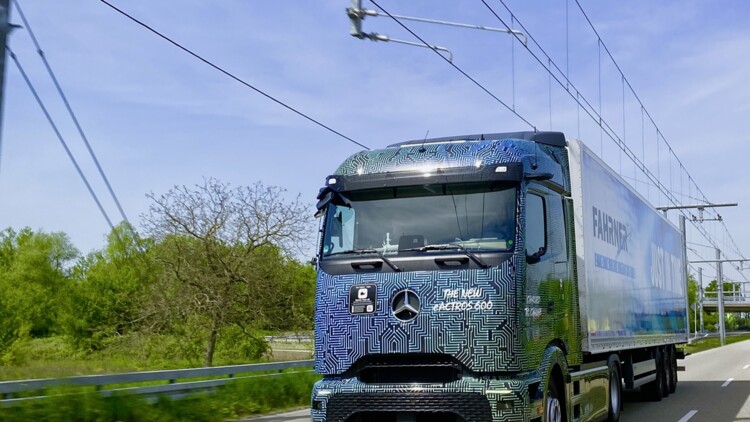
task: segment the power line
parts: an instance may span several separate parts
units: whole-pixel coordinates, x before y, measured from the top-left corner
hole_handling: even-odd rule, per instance
[[[33,85],[28,77],[16,55],[9,46],[6,45],[6,48],[21,74],[26,83],[51,126],[57,137],[87,188],[91,196],[94,200],[101,213],[104,217],[111,230],[115,228],[110,219],[81,169],[71,152],[57,127]]]
[[[658,176],[654,175],[636,155],[618,136],[609,124],[597,111],[562,71],[559,67],[523,24],[518,20],[504,1],[498,0],[511,15],[514,22],[518,23],[527,37],[532,41],[545,57],[548,64],[553,65],[565,80],[566,84],[556,75],[552,71],[551,67],[545,66],[544,62],[531,49],[528,43],[522,45],[571,97],[602,130],[638,167],[641,171],[664,195],[672,204],[677,205],[677,198],[660,180]],[[680,211],[691,223],[715,248],[719,249],[715,242],[706,230],[691,219],[689,214],[684,210]],[[507,28],[512,29],[495,11],[485,0],[480,0],[495,17]],[[571,86],[575,92],[575,96],[570,90]],[[512,33],[512,35],[518,38],[518,34]],[[670,146],[670,152],[674,153]],[[745,278],[744,274],[740,273]]]
[[[551,72],[551,64],[562,74],[566,81],[577,92],[574,98],[568,87],[566,90],[586,113],[599,125],[602,130],[628,156],[667,198],[671,202],[676,205],[677,201],[676,195],[663,184],[659,180],[623,141],[619,138],[611,127],[572,83],[563,73],[557,65],[520,22],[519,23],[529,37],[545,55],[550,67],[546,67],[539,58],[530,49],[527,44],[521,42],[527,50],[542,66],[559,85],[565,88],[562,81]],[[498,98],[454,63],[447,59],[432,46],[381,6],[374,0],[370,1],[402,27],[423,43],[425,47],[429,48],[454,68],[523,121],[536,130],[536,127],[504,102]],[[682,212],[705,238],[715,245],[714,241],[705,229],[693,222],[689,215],[683,210]],[[520,39],[510,26],[502,20],[486,2],[481,0],[495,16],[515,37]],[[500,0],[507,10],[514,16],[505,3]],[[670,152],[674,153],[670,146]]]
[[[663,135],[653,118],[635,91],[630,82],[625,76],[624,73],[599,34],[588,15],[583,8],[579,0],[575,0],[579,9],[608,55],[632,93],[653,125],[661,135],[661,138],[667,146],[671,154],[677,161],[697,190],[703,197],[705,202],[708,202],[706,195],[693,179],[690,173],[679,158],[675,153],[671,145]],[[744,256],[741,252],[734,238],[728,229],[724,221],[720,221],[730,239],[735,249],[733,250],[744,260]]]
[[[339,132],[324,124],[317,120],[270,95],[233,74],[175,41],[148,25],[115,6],[105,0],[100,1],[119,13],[151,32],[192,56],[239,83],[300,116],[317,125],[369,151],[370,148]]]
[[[62,100],[82,139],[104,182],[124,221],[130,224],[123,208],[101,166],[99,161],[90,144],[88,139],[83,130],[74,112],[53,71],[36,37],[17,0],[12,0],[23,22],[24,26],[28,32],[36,48],[37,52],[41,58]]]
[[[374,5],[384,13],[386,14],[403,28],[420,41],[426,46],[432,50],[446,62],[490,96],[528,125],[536,132],[537,128],[525,118],[521,115],[512,107],[500,99],[462,69],[454,63],[439,53],[439,51],[428,43],[398,19],[378,4],[375,0],[370,0]],[[518,34],[514,33],[512,29],[506,25],[509,31],[516,37],[520,39]]]
[[[602,130],[619,147],[641,170],[664,195],[670,201],[676,205],[677,201],[676,195],[669,190],[646,166],[624,142],[619,138],[611,127],[564,74],[557,65],[533,37],[519,20],[520,25],[528,36],[546,57],[548,62],[556,68],[567,82],[575,91],[575,96],[552,71],[550,67],[545,66],[542,61],[530,48],[527,44],[521,43],[559,85],[564,88],[577,103]],[[445,61],[517,116],[536,130],[536,128],[512,108],[493,94],[459,67],[447,59],[428,43],[378,4],[375,0],[370,0],[373,4],[390,17],[406,30],[422,42],[426,47],[430,48]],[[713,240],[703,227],[699,226],[689,218],[684,209],[682,212],[705,238],[715,245]],[[520,38],[504,20],[497,15],[492,7],[482,0],[485,5],[495,16],[516,38]],[[513,17],[514,21],[518,21],[505,3],[500,0],[503,5]],[[674,153],[670,146],[670,151]]]

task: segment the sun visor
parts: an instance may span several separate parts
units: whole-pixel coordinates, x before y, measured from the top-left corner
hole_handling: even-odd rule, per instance
[[[388,172],[346,176],[334,175],[327,177],[326,188],[336,192],[343,192],[359,190],[407,186],[415,186],[431,184],[443,184],[494,181],[521,182],[523,175],[522,163],[508,163],[504,164],[483,165],[466,167],[432,168],[427,167],[409,171]],[[322,199],[323,189],[317,198]]]

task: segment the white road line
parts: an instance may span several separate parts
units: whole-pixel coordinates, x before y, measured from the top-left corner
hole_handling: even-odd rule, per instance
[[[750,364],[746,365],[743,367],[743,370],[745,370],[749,368],[750,368]]]
[[[722,384],[721,387],[727,387],[734,379],[735,378],[730,378]]]
[[[696,410],[692,410],[689,412],[678,421],[679,422],[686,422],[690,420],[694,415],[698,413],[698,411]]]

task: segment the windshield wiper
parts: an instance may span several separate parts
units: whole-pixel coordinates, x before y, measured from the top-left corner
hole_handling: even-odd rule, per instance
[[[434,244],[418,247],[399,250],[402,251],[419,251],[440,250],[457,249],[461,251],[470,258],[482,268],[487,268],[490,266],[482,260],[482,259],[472,252],[464,247],[461,243],[449,243],[445,244]]]
[[[360,254],[365,253],[373,253],[379,256],[378,257],[395,271],[398,272],[402,271],[398,266],[389,259],[385,257],[383,253],[373,248],[368,248],[364,249],[355,249],[338,252],[332,253],[330,255]]]

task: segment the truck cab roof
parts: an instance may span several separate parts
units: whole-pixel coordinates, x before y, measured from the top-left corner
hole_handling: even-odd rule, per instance
[[[567,146],[565,136],[562,132],[546,131],[524,131],[520,132],[494,133],[454,136],[448,137],[424,139],[419,139],[388,145],[389,148],[398,148],[417,145],[439,144],[465,142],[476,141],[483,141],[507,139],[517,139],[533,141],[539,143],[559,147],[563,147]]]

